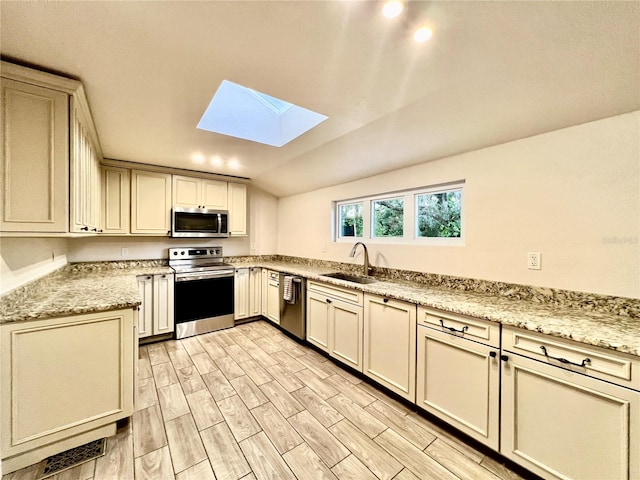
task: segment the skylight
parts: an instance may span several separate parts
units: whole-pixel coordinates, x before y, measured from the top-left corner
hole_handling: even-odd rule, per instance
[[[328,117],[285,101],[228,81],[223,80],[197,126],[198,129],[249,140],[277,147],[281,147],[326,120]]]

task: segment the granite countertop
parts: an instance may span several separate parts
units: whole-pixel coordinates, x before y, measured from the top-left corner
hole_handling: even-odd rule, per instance
[[[0,325],[10,323],[121,309],[133,308],[141,304],[141,300],[136,279],[137,275],[170,274],[174,272],[167,266],[152,262],[148,265],[138,263],[129,269],[116,262],[110,262],[114,268],[76,268],[68,266],[38,280],[27,286],[0,298]]]
[[[322,276],[323,273],[330,273],[326,268],[278,263],[256,262],[252,263],[241,262],[233,264],[237,267],[263,267],[336,285],[355,289],[453,313],[466,315],[524,329],[572,340],[629,354],[640,356],[640,318],[586,310],[573,307],[561,306],[508,298],[482,293],[467,292],[415,284],[407,282],[381,280],[370,284],[358,284]]]
[[[321,266],[282,262],[256,261],[232,262],[235,267],[262,267],[319,281],[413,303],[447,312],[456,313],[576,341],[633,355],[640,356],[640,319],[635,315],[622,315],[612,312],[594,311],[563,305],[510,298],[500,295],[456,290],[452,288],[430,286],[413,282],[381,279],[371,284],[357,284],[321,275],[336,270]],[[169,274],[174,272],[162,261],[140,261],[136,262],[101,262],[89,264],[73,264],[0,298],[0,324],[135,307],[141,304],[136,275]]]

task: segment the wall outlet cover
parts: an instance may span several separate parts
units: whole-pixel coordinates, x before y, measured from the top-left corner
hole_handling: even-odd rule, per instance
[[[531,252],[527,253],[527,268],[533,270],[540,270],[541,268],[541,253],[537,252]]]

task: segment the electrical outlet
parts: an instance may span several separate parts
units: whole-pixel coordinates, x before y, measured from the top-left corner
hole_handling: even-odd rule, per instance
[[[537,252],[529,252],[527,255],[527,265],[528,269],[535,270],[540,270],[541,268],[541,253]]]
[[[123,248],[125,247],[121,248],[121,257],[127,257],[128,255],[128,248]]]
[[[321,250],[322,253],[326,253],[327,251],[327,245],[325,244],[323,244]]]

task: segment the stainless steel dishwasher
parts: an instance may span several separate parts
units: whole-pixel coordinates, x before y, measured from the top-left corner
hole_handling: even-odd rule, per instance
[[[306,334],[306,279],[302,277],[280,273],[279,298],[280,296],[280,325],[283,329],[301,339],[304,339]]]

